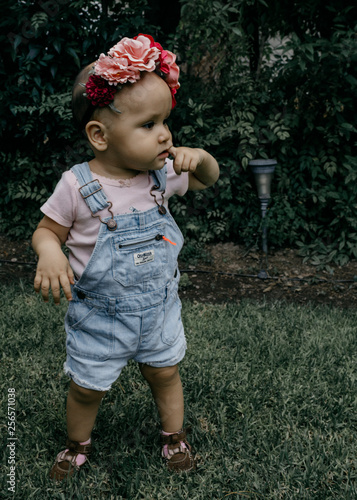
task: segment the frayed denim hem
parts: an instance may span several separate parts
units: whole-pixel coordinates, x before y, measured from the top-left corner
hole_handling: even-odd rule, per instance
[[[65,361],[64,366],[64,370],[65,374],[69,376],[77,385],[84,388],[101,392],[105,392],[111,389],[111,385],[105,388],[98,387],[80,379],[72,370],[67,367],[67,363]]]

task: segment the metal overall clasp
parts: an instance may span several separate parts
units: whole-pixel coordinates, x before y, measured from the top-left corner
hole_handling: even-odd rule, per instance
[[[150,195],[154,197],[155,203],[157,204],[159,213],[162,215],[165,215],[166,213],[166,209],[164,206],[164,195],[165,191],[162,191],[161,194],[162,199],[161,202],[161,206],[158,202],[156,198],[156,195],[152,192],[155,190],[159,189],[159,186],[155,185],[150,189]]]
[[[98,180],[99,179],[94,179],[79,188],[79,191],[81,195],[84,200],[89,197],[102,190],[102,186]],[[107,209],[111,216],[111,219],[106,222],[98,215],[94,215],[91,209],[91,216],[94,218],[99,218],[100,222],[104,224],[108,227],[108,230],[113,231],[117,229],[117,224],[114,218],[113,212],[111,210],[112,206],[112,202],[108,201],[107,200],[108,205]],[[97,182],[100,187],[94,191],[89,193],[90,194],[84,195],[81,191],[82,189],[87,186],[93,182]]]

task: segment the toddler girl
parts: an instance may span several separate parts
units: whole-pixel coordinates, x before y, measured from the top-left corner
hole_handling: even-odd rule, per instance
[[[162,429],[161,433],[162,453],[170,470],[191,470],[195,464],[183,425],[184,413],[183,393],[178,367],[185,354],[186,344],[180,315],[181,305],[178,296],[179,273],[177,259],[184,238],[168,210],[167,200],[174,194],[184,195],[188,189],[201,190],[213,185],[220,173],[216,160],[204,150],[173,146],[172,137],[166,122],[175,103],[179,72],[175,55],[165,50],[148,35],[141,34],[132,39],[124,38],[105,55],[101,54],[98,60],[80,71],[73,88],[73,111],[75,119],[85,132],[94,153],[93,160],[75,166],[63,174],[53,194],[41,208],[44,215],[33,236],[33,246],[39,258],[34,286],[47,303],[50,289],[55,303],[59,304],[61,287],[70,304],[65,318],[67,357],[64,368],[71,379],[67,402],[67,425],[68,437],[65,450],[58,454],[50,474],[55,480],[61,480],[71,475],[85,463],[91,450],[91,434],[101,400],[130,358],[137,361],[143,376],[148,382],[158,408]],[[69,250],[69,261],[60,248],[65,243]]]

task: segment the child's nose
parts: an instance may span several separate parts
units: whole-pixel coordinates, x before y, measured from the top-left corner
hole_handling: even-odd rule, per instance
[[[165,142],[171,139],[171,133],[168,127],[164,125],[160,131],[159,138],[159,142]]]

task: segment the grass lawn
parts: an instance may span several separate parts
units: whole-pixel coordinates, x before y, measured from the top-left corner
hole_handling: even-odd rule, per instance
[[[357,342],[357,311],[321,307],[243,302],[238,305],[220,306],[183,303],[183,317],[188,343],[188,352],[180,367],[186,402],[186,424],[192,424],[190,439],[198,458],[198,470],[192,474],[173,475],[167,472],[160,458],[157,412],[149,390],[134,363],[130,363],[102,403],[93,435],[94,452],[86,469],[70,482],[56,485],[48,477],[48,471],[65,440],[65,400],[69,381],[62,371],[65,354],[65,336],[62,325],[66,305],[43,304],[28,286],[1,287],[0,304],[1,371],[0,378],[2,393],[0,413],[2,448],[1,471],[1,498],[32,499],[229,499],[357,499],[357,407],[356,384]],[[12,388],[16,396],[16,441],[9,439],[8,406],[14,400]],[[15,460],[15,494],[8,490],[11,470],[10,459]]]

